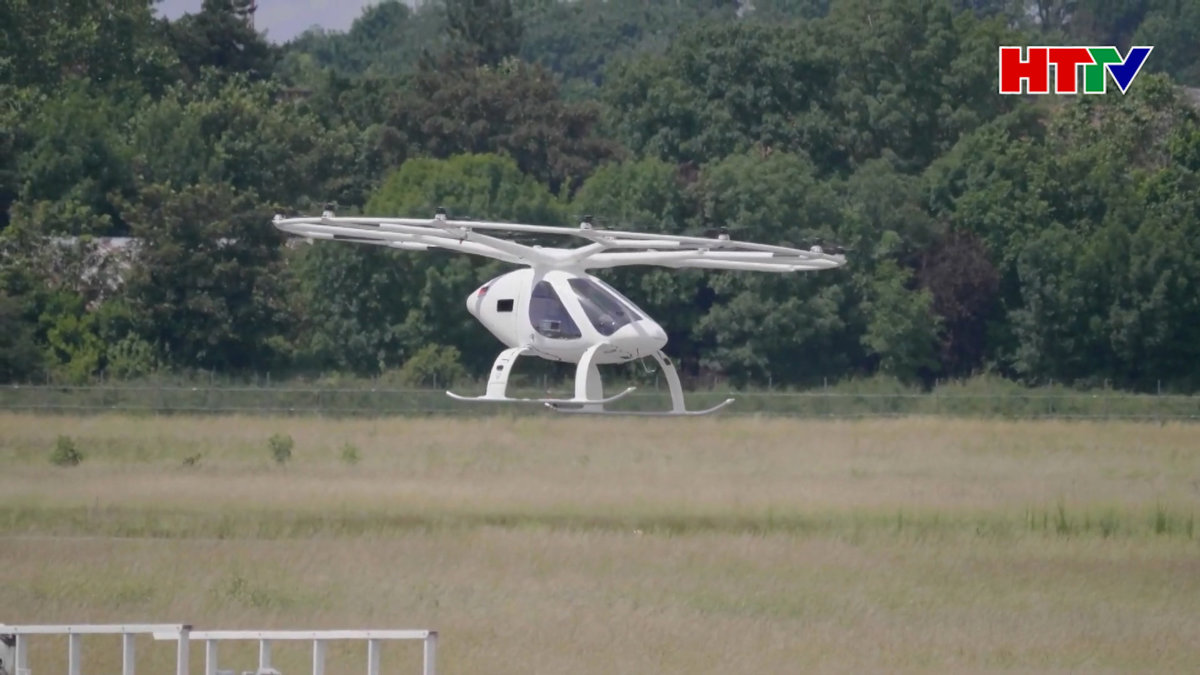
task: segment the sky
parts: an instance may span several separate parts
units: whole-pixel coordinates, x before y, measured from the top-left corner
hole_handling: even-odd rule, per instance
[[[265,32],[270,41],[280,43],[288,41],[314,25],[318,25],[328,30],[347,30],[355,19],[361,15],[364,8],[370,5],[377,4],[378,0],[258,0],[258,10],[255,17],[256,29]],[[155,7],[159,15],[174,19],[186,13],[194,13],[200,10],[203,0],[161,0]]]

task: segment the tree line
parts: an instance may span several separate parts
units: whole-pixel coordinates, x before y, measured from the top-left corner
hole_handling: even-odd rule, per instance
[[[414,254],[332,243],[292,246],[269,224],[273,214],[317,213],[329,202],[345,213],[419,216],[443,205],[455,216],[569,225],[588,212],[603,226],[694,234],[725,226],[736,239],[845,247],[850,264],[840,271],[804,275],[626,269],[604,273],[669,330],[669,350],[687,373],[717,375],[737,385],[794,385],[884,373],[914,383],[988,373],[1024,382],[1193,391],[1200,385],[1200,120],[1191,88],[1200,84],[1200,1],[1167,0],[789,0],[658,2],[635,0],[435,0],[414,9],[393,0],[369,7],[346,32],[312,30],[276,46],[251,25],[251,0],[205,0],[200,11],[168,22],[148,0],[0,0],[0,382],[139,378],[166,373],[377,376],[395,370],[445,379],[484,373],[500,345],[462,309],[462,298],[505,265],[446,253]],[[997,95],[997,46],[1004,44],[1150,44],[1156,47],[1127,95],[1018,97]]]

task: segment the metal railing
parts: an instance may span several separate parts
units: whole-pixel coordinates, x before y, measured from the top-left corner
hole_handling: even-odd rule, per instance
[[[15,636],[14,675],[32,675],[29,665],[29,654],[28,637],[35,635],[66,635],[68,639],[67,675],[80,675],[82,666],[82,635],[122,635],[122,675],[135,675],[135,636],[151,634],[157,639],[177,640],[175,675],[188,675],[189,643],[188,637],[191,627],[182,624],[76,625],[32,625],[10,626],[0,624],[0,634]]]
[[[419,640],[423,642],[422,675],[436,675],[436,660],[437,632],[430,630],[343,630],[289,631],[285,630],[247,631],[216,630],[212,631],[192,631],[188,637],[192,640],[202,640],[205,646],[205,675],[219,675],[218,662],[218,643],[223,640],[252,640],[258,642],[258,668],[256,672],[261,674],[277,672],[272,668],[272,641],[312,641],[312,675],[325,675],[325,658],[327,642],[335,640],[365,640],[367,644],[367,675],[380,675],[381,645],[382,641],[401,640]],[[167,633],[162,639],[172,639]]]
[[[122,639],[122,675],[135,675],[136,652],[134,638],[139,635],[152,635],[155,640],[176,641],[175,675],[189,675],[190,640],[204,641],[205,675],[217,675],[228,671],[218,670],[218,645],[220,641],[254,640],[258,642],[258,674],[275,673],[272,667],[271,646],[273,641],[312,641],[312,675],[325,675],[326,644],[331,641],[356,640],[367,641],[367,675],[379,675],[381,663],[381,642],[397,640],[422,640],[422,675],[436,675],[437,630],[324,630],[308,631],[286,630],[228,630],[194,631],[189,624],[130,624],[0,625],[0,635],[15,636],[12,675],[34,675],[29,663],[29,636],[68,636],[67,675],[81,675],[83,660],[82,639],[83,635],[120,635]]]

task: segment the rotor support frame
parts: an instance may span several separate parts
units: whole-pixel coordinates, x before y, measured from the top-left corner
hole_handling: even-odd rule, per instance
[[[668,234],[596,229],[592,227],[570,228],[529,224],[447,219],[442,212],[431,219],[364,217],[337,217],[327,213],[321,217],[274,218],[274,224],[278,229],[313,240],[338,240],[386,246],[403,250],[441,249],[488,257],[510,263],[546,269],[584,270],[642,265],[682,268],[717,269],[784,273],[833,269],[845,264],[845,256],[827,254],[818,245],[805,250],[789,247],[731,240],[727,235],[710,238]],[[527,245],[505,238],[518,234],[557,235],[585,240],[587,244],[572,248]]]

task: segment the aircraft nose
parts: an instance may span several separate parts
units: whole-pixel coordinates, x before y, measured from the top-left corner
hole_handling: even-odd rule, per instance
[[[619,329],[612,337],[612,342],[621,348],[639,356],[647,356],[662,349],[668,341],[666,333],[655,321],[644,319],[626,325]]]
[[[479,310],[484,298],[486,294],[487,287],[486,285],[467,296],[465,303],[468,311],[474,318],[479,319]]]

